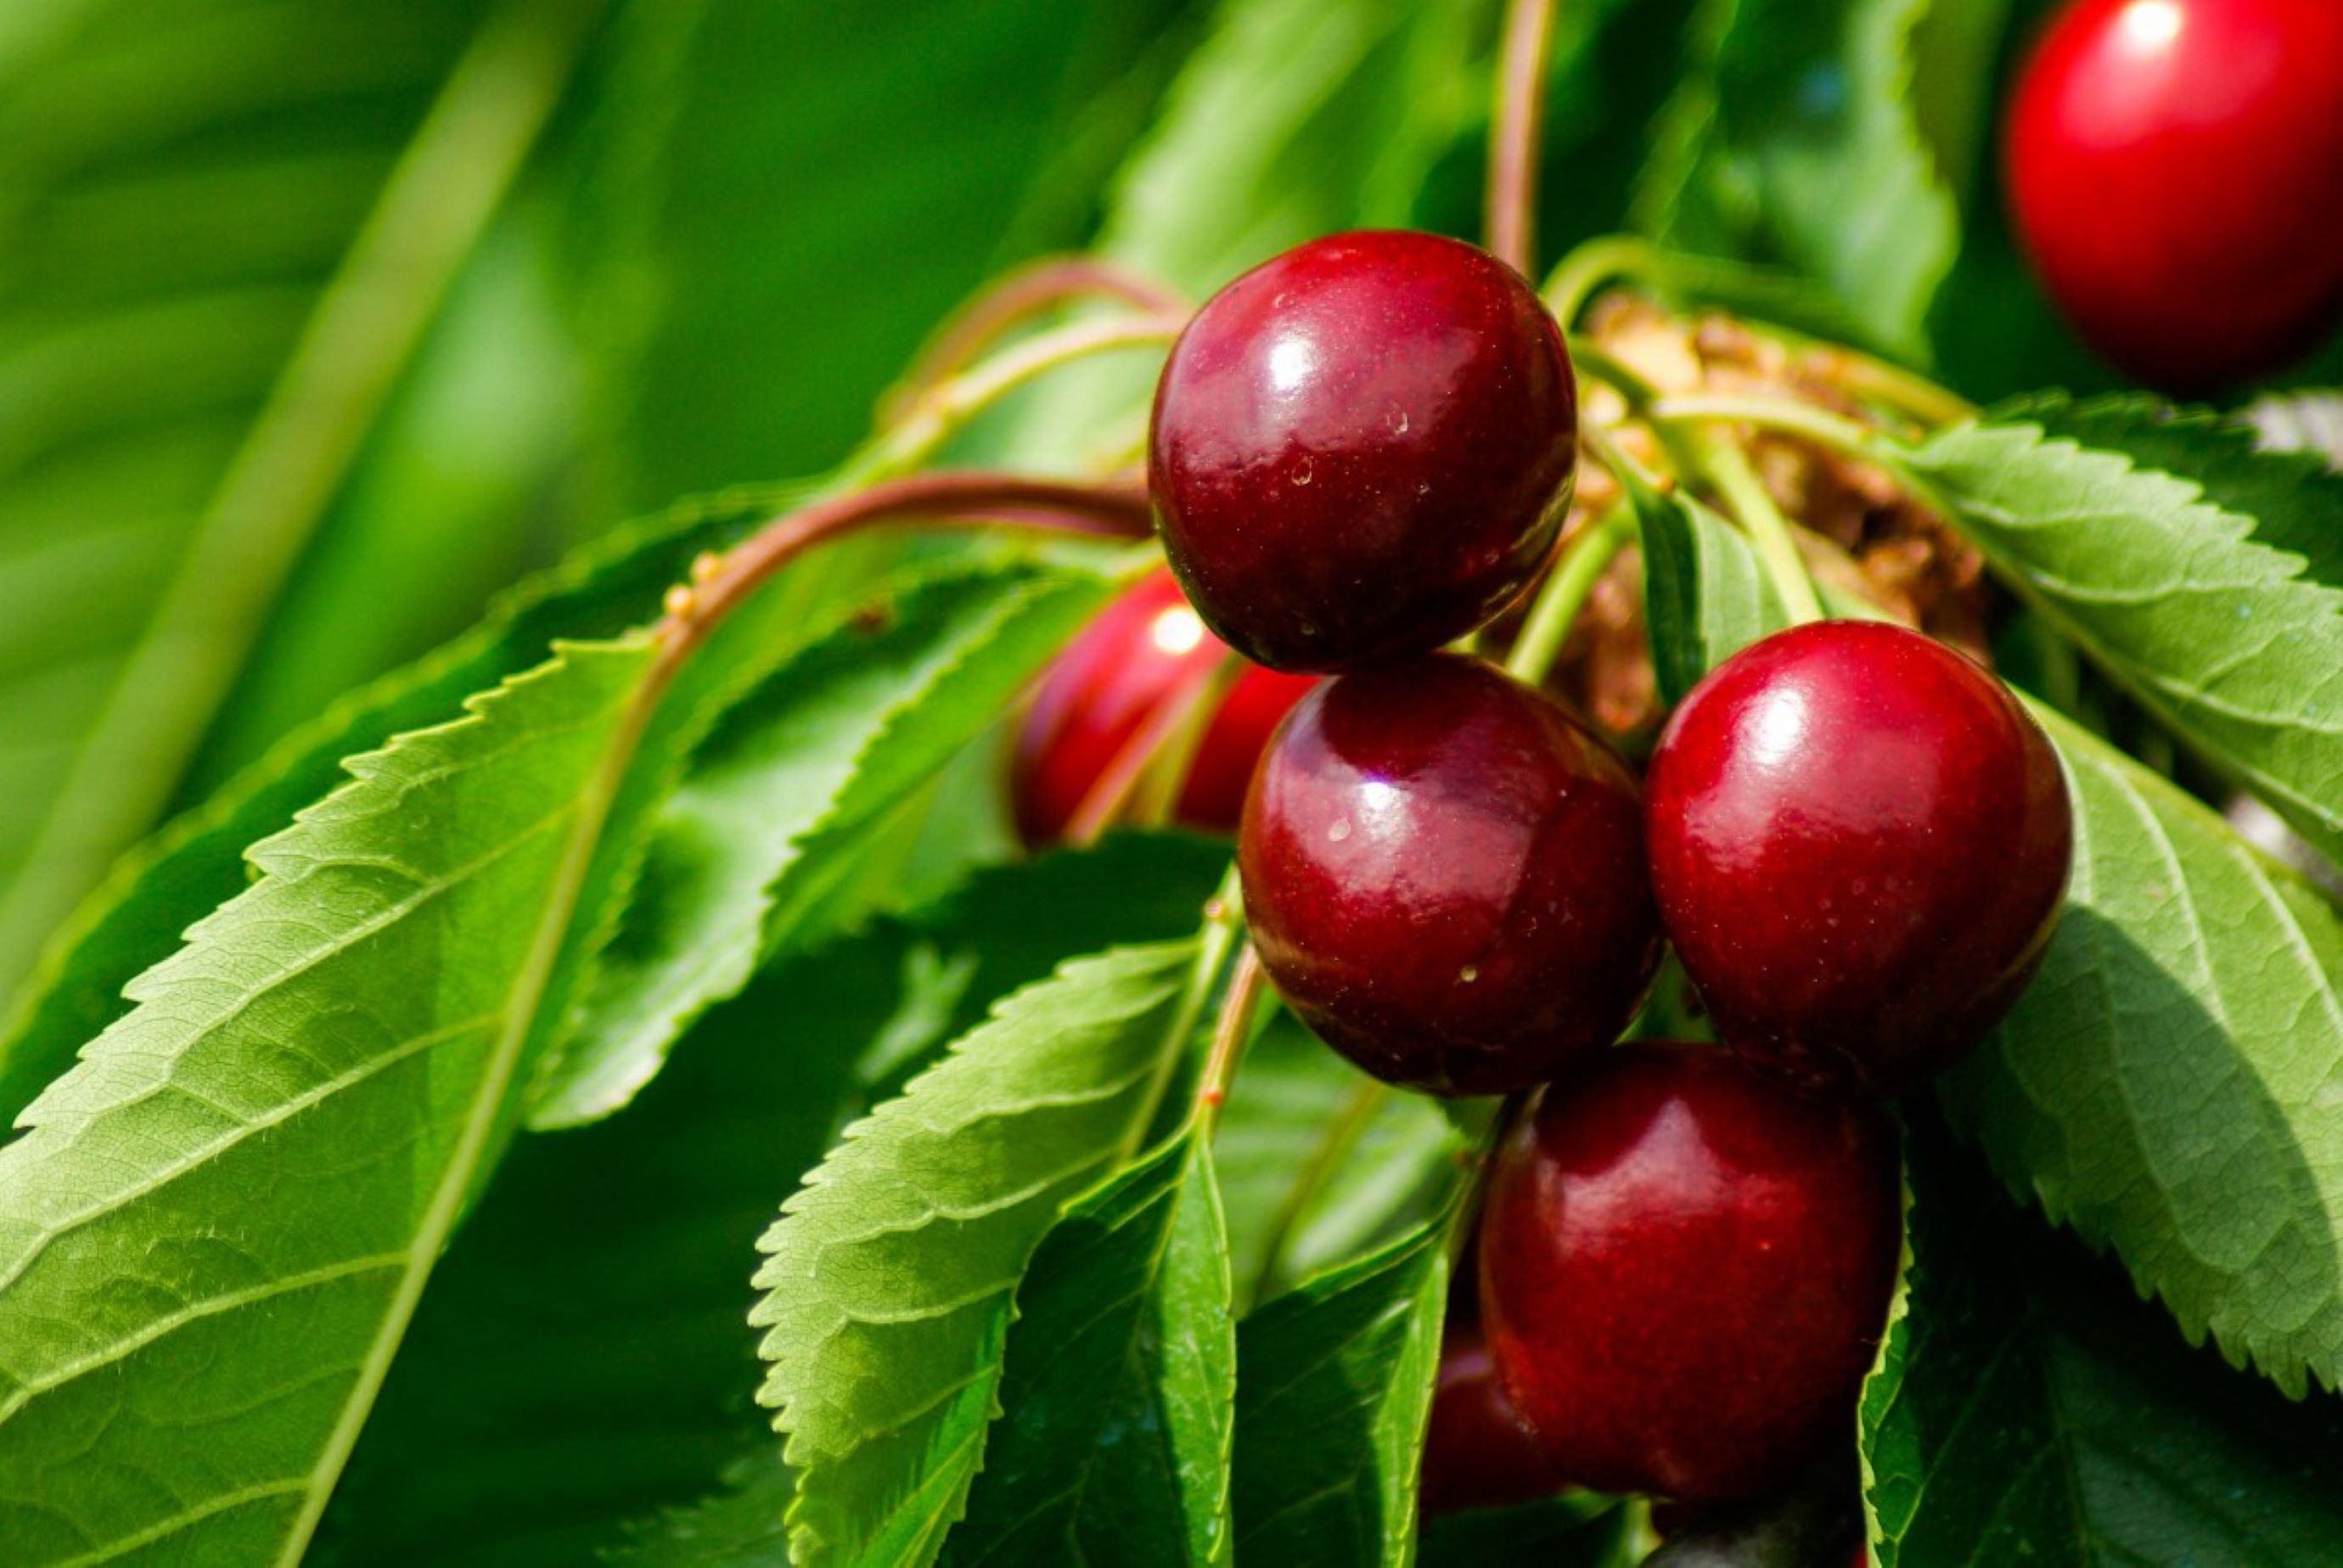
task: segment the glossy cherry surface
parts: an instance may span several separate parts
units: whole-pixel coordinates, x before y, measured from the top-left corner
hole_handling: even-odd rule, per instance
[[[1142,740],[1150,720],[1209,679],[1229,649],[1206,630],[1167,571],[1145,577],[1073,639],[1041,683],[1019,729],[1011,760],[1011,798],[1018,830],[1030,846],[1059,839],[1082,801],[1127,746]],[[1233,832],[1254,767],[1276,724],[1313,682],[1249,665],[1229,687],[1198,743],[1173,810],[1179,823],[1207,831]]]
[[[1528,284],[1493,256],[1462,242],[1420,233],[1364,231],[1302,245],[1236,279],[1204,306],[1174,346],[1158,387],[1151,444],[1151,475],[1166,554],[1204,619],[1240,651],[1272,668],[1325,671],[1390,655],[1429,651],[1483,622],[1523,589],[1551,553],[1575,467],[1575,382],[1560,334]]]
[[[1479,1233],[1483,1323],[1501,1379],[1560,1478],[1594,1488],[1708,1501],[1750,1496],[1785,1481],[1824,1443],[1852,1430],[1855,1397],[1882,1333],[1901,1246],[1900,1186],[1893,1131],[1874,1108],[1817,1096],[1752,1072],[1715,1047],[1640,1043],[1599,1053],[1574,1065],[1509,1130],[1495,1161]]]
[[[1563,1487],[1546,1464],[1542,1449],[1499,1382],[1485,1339],[1476,1327],[1451,1328],[1443,1342],[1430,1416],[1420,1483],[1421,1505],[1427,1514],[1518,1503],[1554,1494]]]
[[[1392,1082],[1441,1093],[1503,1093],[1544,1081],[1571,1054],[1611,1043],[1632,1019],[1656,971],[1661,939],[1644,861],[1637,786],[1620,758],[1558,705],[1482,662],[1443,654],[1378,666],[1326,682],[1292,710],[1256,773],[1238,842],[1248,921],[1266,971],[1291,1007],[1324,1039],[1369,1072]]]
[[[1668,933],[1725,1040],[1754,1060],[1816,1078],[1850,1078],[1891,1093],[1941,1068],[1976,1041],[2012,1004],[2037,966],[2058,917],[2072,856],[2072,819],[2066,783],[2048,739],[2007,689],[1970,659],[1917,633],[1885,624],[1838,621],[1793,628],[1741,650],[1692,690],[1664,729],[1646,774],[1647,827],[1653,880]]]
[[[2212,390],[2278,368],[2314,349],[2343,306],[2343,6],[2335,0],[2076,0],[2052,24],[2026,68],[2014,101],[2006,143],[2009,187],[2021,237],[2045,283],[2082,335],[2116,364],[2147,382],[2180,392]]]

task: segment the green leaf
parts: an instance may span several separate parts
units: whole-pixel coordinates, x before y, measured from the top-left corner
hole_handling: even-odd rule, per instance
[[[670,1042],[705,1006],[737,992],[778,938],[769,919],[777,905],[795,907],[796,926],[843,926],[851,910],[829,892],[837,861],[985,729],[1105,598],[1112,579],[1077,567],[1047,568],[1013,557],[990,566],[961,566],[917,580],[900,596],[853,610],[728,713],[691,760],[683,783],[659,805],[643,880],[618,937],[600,960],[583,1017],[538,1085],[532,1121],[540,1128],[588,1121],[618,1108],[658,1070]]]
[[[0,993],[15,985],[56,923],[167,807],[294,561],[305,548],[460,265],[503,198],[562,92],[597,9],[590,0],[433,0],[321,6],[272,0],[236,8],[171,0],[158,5],[82,5],[0,63],[0,697],[11,728],[0,761]]]
[[[744,478],[824,467],[869,428],[871,407],[940,317],[1006,265],[1088,239],[1100,187],[1149,111],[1173,55],[1160,45],[1189,0],[1133,0],[1106,7],[1080,0],[903,0],[876,12],[800,0],[639,0],[626,7],[588,137],[588,170],[575,190],[580,327],[597,350],[623,494],[635,505]]]
[[[472,694],[538,663],[554,637],[609,638],[652,618],[665,587],[683,578],[695,554],[733,541],[749,522],[784,506],[792,492],[745,491],[708,501],[687,503],[608,536],[504,598],[483,624],[429,656],[330,707],[206,805],[184,817],[126,859],[69,928],[30,986],[0,1045],[0,1117],[12,1121],[44,1086],[71,1065],[74,1050],[128,1010],[121,993],[134,977],[174,953],[186,929],[246,887],[246,847],[286,827],[298,809],[327,794],[342,777],[342,759],[385,746],[395,735],[436,722]]]
[[[2298,1406],[2178,1342],[2158,1313],[2143,1307],[2108,1271],[2040,1234],[1962,1171],[1936,1138],[1912,1138],[1908,1313],[1896,1320],[1865,1391],[1860,1422],[1875,1561],[1884,1568],[2022,1562],[2059,1568],[2120,1562],[2321,1564],[2343,1561],[2343,1498],[2331,1483],[2343,1465],[2343,1408],[2328,1399]]]
[[[1915,116],[1916,36],[1927,0],[1725,0],[1708,15],[1702,31],[1715,40],[1706,69],[1689,77],[1663,121],[1653,167],[1638,197],[1638,219],[1670,243],[1787,264],[1830,286],[1879,341],[1916,360],[1927,355],[1924,323],[1935,290],[1950,267],[1959,241],[1959,213]]]
[[[25,1111],[23,1136],[0,1151],[0,1464],[16,1482],[0,1506],[0,1536],[27,1563],[156,1546],[196,1560],[259,1561],[297,1554],[314,1527],[436,1260],[510,1127],[514,1087],[541,1048],[575,971],[562,950],[574,914],[593,909],[615,873],[597,845],[628,808],[611,765],[635,723],[654,645],[639,640],[564,646],[554,660],[474,702],[462,720],[407,737],[350,766],[355,779],[252,852],[260,880],[191,932],[188,947],[132,984],[137,1005]]]
[[[2037,709],[2066,762],[2077,817],[2075,869],[2066,910],[2040,974],[1993,1038],[1945,1081],[1945,1101],[2013,1187],[2097,1245],[2114,1245],[2140,1287],[2165,1299],[2193,1342],[2210,1330],[2234,1362],[2248,1358],[2291,1393],[2312,1376],[2332,1388],[2343,1369],[2343,1168],[2335,1160],[2334,1103],[2343,1092],[2343,917],[2306,880],[2252,852],[2211,809],[2055,713]]]
[[[794,1493],[794,1479],[776,1449],[769,1442],[761,1451],[740,1461],[727,1474],[727,1489],[692,1507],[673,1512],[645,1526],[623,1545],[604,1551],[602,1560],[631,1568],[790,1568],[785,1516]]]
[[[1215,1158],[1226,1213],[1240,1312],[1285,1286],[1386,1244],[1437,1211],[1448,1197],[1466,1143],[1434,1101],[1397,1091],[1363,1074],[1282,1010],[1247,1050],[1215,1134]]]
[[[519,1139],[436,1275],[328,1512],[319,1549],[333,1563],[497,1567],[576,1563],[639,1526],[637,1540],[711,1552],[717,1541],[765,1540],[782,1562],[781,1521],[790,1493],[776,1441],[747,1398],[759,1365],[744,1317],[755,1300],[741,1263],[787,1192],[876,1091],[870,1071],[880,1040],[924,1066],[959,1030],[981,1021],[985,1000],[1037,980],[1100,940],[1148,941],[1193,931],[1198,906],[1223,871],[1226,849],[1161,836],[1121,835],[1091,850],[980,873],[945,905],[769,966],[738,997],[701,1017],[627,1113],[586,1129]],[[693,1507],[729,1469],[770,1503],[762,1518],[734,1492]],[[927,980],[940,967],[959,981],[940,999]]]
[[[1414,1549],[1419,1468],[1438,1359],[1449,1273],[1446,1244],[1455,1217],[1452,1209],[1370,1259],[1325,1274],[1252,1312],[1239,1326],[1234,1503],[1239,1553],[1246,1561],[1403,1564]]]
[[[1229,1481],[1236,1360],[1228,1252],[1209,1139],[1193,1123],[1154,1154],[1074,1203],[1040,1247],[1020,1289],[999,1397],[1007,1418],[991,1434],[964,1520],[953,1532],[942,1561],[952,1564],[1026,1563],[1043,1561],[1200,1564],[1232,1561]]]
[[[1105,1175],[1141,1136],[1173,1060],[1194,1023],[1196,942],[1121,950],[1065,965],[1053,980],[1013,995],[943,1060],[849,1132],[759,1244],[767,1257],[755,1282],[766,1294],[753,1315],[770,1371],[759,1396],[788,1437],[786,1456],[802,1477],[790,1516],[792,1548],[804,1563],[930,1562],[960,1513],[993,1414],[1014,1290],[1064,1201]]]
[[[1645,616],[1654,666],[1663,700],[1673,707],[1708,671],[1740,648],[1786,625],[1787,614],[1751,547],[1738,531],[1694,497],[1674,490],[1663,494],[1630,476],[1624,488],[1635,510],[1644,563]]]
[[[1955,509],[1963,529],[2031,605],[2185,741],[2262,798],[2331,859],[2343,859],[2343,488],[2296,457],[2257,454],[2247,439],[2191,420],[2167,429],[2156,405],[2132,400],[2072,407],[2056,402],[1939,434],[1911,453],[1909,463]],[[2129,448],[2135,444],[2161,457],[2194,456],[2185,476],[2140,466]],[[2061,432],[2068,421],[2090,445]]]

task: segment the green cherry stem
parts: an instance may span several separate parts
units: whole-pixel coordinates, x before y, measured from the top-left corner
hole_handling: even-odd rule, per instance
[[[1507,11],[1491,141],[1484,230],[1489,250],[1527,277],[1534,273],[1537,238],[1537,193],[1547,65],[1557,0],[1511,0]]]
[[[1854,459],[1882,468],[1920,502],[1946,518],[1957,517],[1957,510],[1936,486],[1917,472],[1907,459],[1908,447],[1892,434],[1793,398],[1755,395],[1672,395],[1654,400],[1641,411],[1659,432],[1705,423],[1735,422],[1802,437]]]
[[[892,426],[909,416],[921,397],[947,379],[960,374],[1005,332],[1049,310],[1087,298],[1114,301],[1154,316],[1184,316],[1191,304],[1171,286],[1099,257],[1071,256],[1044,258],[1005,274],[966,301],[935,330],[904,373],[880,401],[880,423]]]
[[[1640,276],[1650,269],[1656,253],[1649,242],[1634,236],[1614,235],[1587,240],[1570,252],[1550,274],[1541,292],[1551,312],[1566,330],[1572,327],[1594,295],[1613,279]]]
[[[840,483],[849,487],[908,472],[923,465],[975,417],[1013,392],[1054,369],[1102,353],[1167,347],[1185,325],[1185,316],[1153,315],[1080,322],[1025,341],[920,394],[901,419],[863,449],[842,471]]]
[[[1568,542],[1538,593],[1504,666],[1509,674],[1533,687],[1543,682],[1561,652],[1571,628],[1596,582],[1624,547],[1636,536],[1636,521],[1631,505],[1623,498]]]
[[[1794,625],[1825,619],[1825,611],[1796,543],[1793,527],[1767,492],[1741,448],[1729,441],[1713,436],[1699,442],[1700,467],[1746,531]]]

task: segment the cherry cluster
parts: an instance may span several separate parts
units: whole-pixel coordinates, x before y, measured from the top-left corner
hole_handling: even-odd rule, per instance
[[[1979,665],[1918,633],[1875,621],[1820,621],[1764,639],[1721,665],[1677,707],[1644,773],[1548,695],[1476,658],[1444,650],[1523,596],[1551,559],[1574,487],[1579,430],[1574,372],[1559,327],[1522,277],[1476,247],[1421,234],[1364,232],[1305,244],[1233,282],[1200,311],[1172,350],[1154,405],[1150,480],[1172,573],[1143,586],[1071,652],[1036,704],[1018,755],[1021,820],[1034,839],[1061,831],[1091,782],[1224,643],[1253,662],[1203,727],[1181,805],[1187,820],[1223,825],[1245,773],[1238,849],[1250,939],[1282,1000],[1335,1050],[1384,1081],[1439,1095],[1523,1095],[1493,1162],[1477,1236],[1477,1322],[1453,1338],[1426,1468],[1431,1505],[1500,1501],[1573,1484],[1702,1501],[1745,1497],[1779,1483],[1847,1422],[1891,1294],[1902,1230],[1895,1132],[1876,1102],[1943,1068],[1991,1028],[2035,971],[2059,912],[2072,854],[2069,802],[2055,752],[2020,703]],[[1645,1004],[1671,944],[1725,1046],[1621,1040]]]

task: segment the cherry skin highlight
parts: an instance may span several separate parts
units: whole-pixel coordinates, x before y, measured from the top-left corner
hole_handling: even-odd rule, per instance
[[[1247,920],[1266,972],[1292,1010],[1328,1042],[1372,1075],[1442,1095],[1504,1093],[1544,1081],[1571,1055],[1610,1044],[1632,1019],[1656,973],[1661,940],[1644,864],[1637,788],[1624,761],[1557,704],[1480,661],[1439,654],[1373,667],[1322,684],[1288,715],[1255,776],[1238,840]]]
[[[1488,253],[1457,241],[1413,232],[1343,233],[1296,247],[1235,279],[1205,305],[1174,344],[1158,387],[1151,441],[1151,481],[1166,554],[1196,608],[1220,636],[1257,662],[1282,669],[1330,672],[1389,656],[1430,651],[1483,623],[1522,592],[1551,555],[1574,477],[1577,419],[1574,377],[1559,331],[1528,284]]]
[[[2018,231],[2038,273],[2077,329],[2114,364],[2144,381],[2174,392],[2212,391],[2284,367],[2315,348],[2343,307],[2343,6],[2331,0],[2076,0],[2051,25],[2020,77],[2006,133],[2007,179]]]
[[[1584,1058],[1546,1089],[1509,1131],[1495,1160],[1479,1234],[1483,1323],[1501,1380],[1561,1479],[1591,1487],[1709,1503],[1753,1496],[1784,1482],[1828,1441],[1851,1430],[1857,1394],[1882,1333],[1900,1251],[1901,1200],[1894,1132],[1873,1107],[1817,1096],[1752,1072],[1714,1046],[1634,1043]]]
[[[1081,803],[1127,745],[1142,742],[1150,719],[1206,682],[1230,650],[1202,627],[1168,572],[1155,572],[1117,599],[1076,637],[1044,677],[1018,729],[1011,763],[1011,798],[1019,834],[1030,847],[1057,842]],[[1277,723],[1314,682],[1248,665],[1223,694],[1191,759],[1172,815],[1180,824],[1209,832],[1233,833],[1254,767]]]
[[[1420,1481],[1420,1499],[1426,1514],[1514,1504],[1554,1494],[1563,1487],[1546,1465],[1541,1447],[1496,1377],[1493,1360],[1478,1328],[1452,1328],[1444,1338],[1431,1410]]]
[[[1663,730],[1647,773],[1647,829],[1654,884],[1667,931],[1724,1040],[1754,1062],[1818,1079],[1849,1079],[1882,1092],[1898,1092],[1952,1062],[2005,1014],[2035,972],[2057,921],[2072,859],[2073,828],[2067,789],[2049,740],[2008,689],[1970,659],[1917,633],[1879,623],[1837,621],[1794,628],[1742,649],[1694,689]]]

